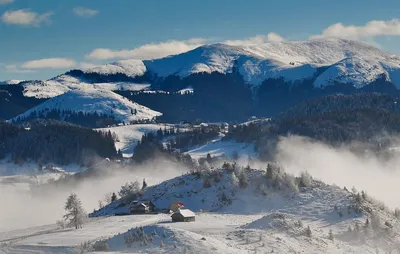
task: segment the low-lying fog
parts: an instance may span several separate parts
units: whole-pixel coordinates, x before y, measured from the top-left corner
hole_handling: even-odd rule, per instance
[[[308,171],[312,176],[329,184],[335,184],[343,188],[345,186],[350,190],[353,186],[382,201],[391,208],[400,207],[400,199],[398,195],[400,188],[400,177],[399,170],[400,156],[384,161],[375,156],[363,157],[358,156],[347,148],[335,149],[321,143],[315,142],[299,137],[290,137],[281,139],[278,145],[277,161],[282,164],[287,172],[297,175],[303,171]],[[103,199],[105,194],[118,191],[122,185],[129,181],[142,181],[144,177],[149,185],[153,185],[182,174],[189,169],[178,168],[176,164],[171,164],[164,161],[157,161],[132,171],[122,171],[118,170],[118,174],[101,179],[93,179],[85,180],[77,186],[72,187],[68,190],[55,188],[47,193],[39,195],[33,195],[26,186],[0,185],[1,196],[0,217],[0,232],[14,229],[18,229],[47,224],[52,224],[61,219],[64,213],[64,204],[68,195],[73,192],[77,194],[88,213],[92,212],[94,208],[98,208],[98,201]],[[260,163],[257,167],[265,168],[267,163]]]
[[[64,205],[67,198],[70,193],[76,193],[82,202],[84,207],[88,213],[92,212],[94,208],[98,209],[98,201],[103,199],[106,194],[112,192],[118,193],[121,186],[127,182],[136,181],[142,183],[144,177],[148,185],[152,185],[157,184],[163,181],[180,175],[188,169],[180,168],[175,164],[169,164],[164,161],[158,161],[130,171],[126,170],[118,170],[118,174],[112,175],[102,179],[86,179],[76,186],[71,187],[70,190],[63,189],[53,187],[49,193],[38,195],[32,194],[26,184],[6,185],[0,185],[1,200],[0,211],[0,232],[16,229],[19,229],[41,225],[52,224],[61,219],[64,214]]]
[[[345,147],[339,149],[331,147],[319,142],[312,141],[308,139],[300,137],[290,137],[286,138],[282,138],[278,145],[278,150],[276,159],[282,164],[287,172],[297,175],[302,171],[308,171],[314,178],[319,179],[328,184],[335,184],[343,188],[344,186],[351,190],[353,186],[359,191],[364,190],[371,196],[385,203],[388,207],[393,209],[400,206],[400,198],[398,194],[400,191],[400,154],[389,159],[380,158],[375,155],[361,156],[351,152],[349,148]]]

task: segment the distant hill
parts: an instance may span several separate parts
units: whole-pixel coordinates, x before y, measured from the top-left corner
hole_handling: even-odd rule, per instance
[[[122,123],[128,123],[136,121],[151,120],[162,114],[133,102],[117,94],[107,90],[89,88],[87,89],[76,89],[62,94],[58,96],[54,97],[39,105],[12,119],[11,122],[21,122],[33,119],[39,118],[61,120],[91,127],[102,127],[113,124]]]

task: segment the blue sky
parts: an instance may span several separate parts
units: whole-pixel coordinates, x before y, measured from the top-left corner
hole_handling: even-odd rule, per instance
[[[149,0],[145,1],[133,0],[53,0],[0,0],[0,80],[13,79],[41,79],[50,78],[67,70],[75,68],[85,68],[122,59],[133,58],[143,59],[160,57],[189,50],[204,43],[223,42],[235,40],[234,44],[286,40],[306,40],[313,36],[336,36],[368,42],[392,53],[400,54],[400,20],[397,20],[400,12],[400,1],[396,0],[379,1],[365,0],[343,0],[331,1],[309,0],[300,1],[294,0],[269,1],[265,0],[206,0],[198,1],[176,0]]]

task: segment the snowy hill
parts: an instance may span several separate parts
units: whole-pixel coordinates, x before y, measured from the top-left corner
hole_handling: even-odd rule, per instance
[[[45,115],[52,111],[68,111],[78,113],[90,114],[97,113],[113,117],[117,122],[128,122],[137,120],[152,119],[162,114],[152,110],[129,100],[115,93],[108,90],[89,88],[86,89],[75,89],[52,98],[20,115],[11,120],[13,121],[26,119],[32,116]]]
[[[228,167],[218,171],[196,172],[171,179],[159,184],[146,188],[142,198],[152,200],[158,208],[168,208],[171,203],[178,200],[196,213],[195,222],[172,222],[169,214],[155,214],[95,217],[80,229],[64,229],[51,225],[0,233],[1,252],[8,253],[73,253],[77,251],[110,251],[114,253],[256,253],[364,253],[389,252],[396,253],[400,245],[399,238],[400,224],[394,213],[364,194],[352,192],[314,180],[306,175],[296,178],[276,170],[273,178],[268,178],[265,171],[249,169],[232,169]],[[91,215],[97,216],[110,215],[116,212],[126,212],[127,208],[118,200]]]
[[[161,236],[166,248],[181,248],[178,252],[184,253],[183,249],[197,249],[192,253],[200,253],[198,246],[202,246],[201,239],[205,239],[206,249],[213,250],[217,253],[252,253],[256,250],[261,253],[271,252],[286,253],[293,251],[311,253],[374,253],[376,248],[382,250],[396,250],[400,243],[395,237],[399,235],[400,225],[398,220],[392,212],[364,194],[354,193],[313,180],[306,173],[297,179],[281,171],[272,179],[267,179],[265,171],[240,169],[232,170],[227,168],[223,170],[190,174],[172,179],[146,189],[142,198],[146,200],[152,200],[159,209],[167,208],[173,202],[178,200],[197,213],[196,223],[159,223],[156,227],[152,226],[144,227],[144,231],[150,234],[155,230]],[[112,251],[126,250],[127,246],[123,246],[123,237],[138,230],[132,229],[126,234],[106,240]],[[92,215],[106,215],[117,211],[124,212],[118,201],[103,209],[98,211]],[[160,246],[160,238],[152,244],[148,243],[147,248],[141,248],[137,245],[132,250],[141,253],[150,253]],[[244,176],[245,185],[241,180]]]

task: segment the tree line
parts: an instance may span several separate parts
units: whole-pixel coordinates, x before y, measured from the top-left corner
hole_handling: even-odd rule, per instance
[[[0,122],[0,158],[9,158],[12,162],[20,164],[25,162],[32,161],[39,164],[50,163],[55,163],[63,165],[74,163],[82,165],[91,165],[97,157],[108,158],[117,158],[117,153],[114,143],[114,138],[111,132],[101,132],[68,123],[51,120],[35,120],[23,125],[17,125],[6,122]]]

